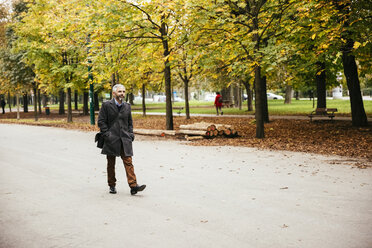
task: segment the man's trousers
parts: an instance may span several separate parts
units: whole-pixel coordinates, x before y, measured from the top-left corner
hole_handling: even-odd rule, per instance
[[[132,157],[130,156],[125,156],[123,149],[123,147],[121,147],[121,151],[120,155],[124,165],[126,173],[127,179],[127,180],[129,187],[134,187],[137,185],[136,176],[134,172],[134,168],[132,162]],[[107,155],[107,168],[108,184],[111,188],[111,186],[115,187],[116,186],[115,167],[116,157],[114,156]]]

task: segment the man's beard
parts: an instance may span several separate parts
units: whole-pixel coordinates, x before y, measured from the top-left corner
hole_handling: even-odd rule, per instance
[[[116,95],[118,96],[116,96],[119,101],[123,101],[124,97],[125,96]]]

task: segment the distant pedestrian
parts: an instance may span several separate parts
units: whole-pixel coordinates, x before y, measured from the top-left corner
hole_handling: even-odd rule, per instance
[[[5,109],[6,103],[4,99],[2,97],[1,100],[1,104],[2,110],[2,114],[5,114]]]
[[[222,97],[220,93],[221,92],[216,92],[217,95],[216,95],[214,104],[216,108],[217,115],[219,115],[219,110],[222,116],[223,115],[222,108]]]
[[[98,121],[98,125],[104,137],[104,142],[102,150],[102,154],[105,154],[107,158],[107,176],[110,193],[117,194],[116,187],[115,167],[116,157],[120,156],[123,161],[131,194],[134,195],[139,191],[143,191],[147,185],[138,185],[132,162],[133,151],[132,148],[132,143],[134,139],[131,109],[131,105],[123,101],[125,94],[125,87],[120,84],[115,84],[112,90],[113,98],[111,101],[104,102],[99,113]]]

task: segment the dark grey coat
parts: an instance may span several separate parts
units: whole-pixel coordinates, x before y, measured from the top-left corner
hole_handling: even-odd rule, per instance
[[[101,153],[107,155],[120,156],[121,142],[123,145],[125,156],[133,156],[132,143],[134,139],[133,129],[133,125],[131,111],[131,107],[129,103],[124,102],[119,114],[118,106],[117,108],[114,98],[110,101],[104,102],[101,107],[98,118],[98,125],[100,129],[104,136],[104,145]],[[118,119],[116,121],[117,115]]]

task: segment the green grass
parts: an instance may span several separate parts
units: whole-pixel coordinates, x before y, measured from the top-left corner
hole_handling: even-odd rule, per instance
[[[315,107],[313,107],[313,101],[305,100],[297,100],[293,99],[291,104],[283,104],[283,101],[273,100],[269,101],[268,106],[269,104],[269,110],[271,114],[282,115],[301,115],[308,114],[316,108],[316,101],[315,103]],[[349,115],[351,112],[350,101],[346,100],[327,100],[327,108],[338,108],[338,114]],[[367,113],[372,114],[372,101],[364,101],[364,106]]]
[[[292,104],[284,104],[284,100],[269,100],[268,103],[269,113],[272,115],[307,115],[316,108],[316,100],[315,103],[315,108],[313,108],[313,101],[307,100],[298,100],[292,99]],[[196,114],[215,114],[215,109],[212,102],[190,101],[190,112]],[[337,114],[350,115],[351,111],[350,105],[350,101],[346,100],[327,100],[327,108],[337,108],[338,110]],[[224,114],[237,114],[235,115],[253,114],[254,111],[247,112],[247,102],[245,101],[242,107],[242,111],[237,108],[223,108]],[[146,103],[147,112],[165,112],[165,103]],[[364,107],[366,112],[368,116],[372,116],[372,101],[364,101]],[[173,104],[173,106],[184,106],[184,103],[178,102]],[[134,106],[142,107],[139,104]],[[173,111],[177,113],[178,109]],[[182,109],[182,113],[186,112]],[[132,110],[135,111],[142,111],[140,110]],[[157,109],[150,109],[154,107]]]
[[[292,104],[284,104],[284,100],[268,100],[268,106],[270,115],[308,115],[313,109],[313,101],[307,100],[298,100],[292,99]],[[215,109],[212,102],[198,101],[192,100],[194,101],[190,101],[190,113],[195,114],[216,114]],[[327,108],[337,108],[338,110],[337,114],[344,115],[350,115],[351,111],[350,104],[350,100],[339,100],[327,99]],[[249,114],[253,114],[254,111],[247,112],[247,102],[245,101],[242,107],[242,111],[237,108],[223,108],[223,112],[226,114],[242,115]],[[146,104],[147,112],[165,112],[165,103],[155,103],[147,102]],[[367,116],[372,116],[372,101],[364,101],[364,106]],[[136,103],[132,106],[133,112],[142,112],[142,107],[141,102],[134,102]],[[176,102],[171,106],[178,107],[184,107],[185,103],[183,102]],[[55,104],[56,105],[48,105],[52,109],[58,109],[59,105]],[[82,110],[82,104],[79,104],[79,109]],[[180,112],[185,114],[185,108]],[[175,114],[178,113],[178,110],[173,110]],[[315,108],[316,106],[316,100],[315,102]]]

